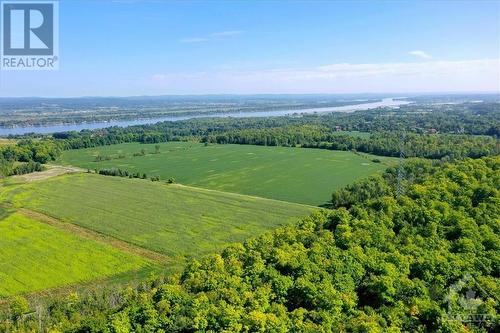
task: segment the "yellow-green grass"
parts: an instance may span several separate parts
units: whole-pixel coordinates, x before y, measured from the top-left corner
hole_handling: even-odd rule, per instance
[[[70,234],[51,226],[32,219],[13,211],[7,212],[2,209],[0,224],[0,297],[4,297],[74,284],[142,269],[151,266],[149,262],[138,256],[122,252],[107,245]]]
[[[116,167],[133,172],[145,173],[149,176],[160,176],[163,180],[173,176],[179,183],[199,187],[313,205],[321,205],[329,200],[333,191],[364,177],[382,171],[388,166],[383,163],[395,161],[391,158],[356,154],[352,152],[313,149],[243,145],[212,145],[206,146],[198,143],[173,142],[160,144],[160,152],[154,155],[155,145],[132,143],[69,151],[64,152],[57,163],[77,166],[91,170]],[[96,162],[97,155],[111,157],[111,160]],[[143,149],[148,153],[144,156],[132,156]],[[379,159],[382,163],[374,163],[371,159]]]
[[[5,146],[11,145],[15,145],[17,142],[17,140],[12,139],[0,138],[0,147]]]
[[[151,250],[175,257],[194,257],[220,249],[232,242],[239,242],[285,224],[293,222],[310,213],[315,207],[242,195],[176,185],[172,185],[146,180],[104,176],[93,174],[82,173],[77,174],[61,176],[33,183],[7,187],[0,195],[0,200],[9,202],[18,207],[24,207],[50,215],[62,221],[74,223],[81,226]]]

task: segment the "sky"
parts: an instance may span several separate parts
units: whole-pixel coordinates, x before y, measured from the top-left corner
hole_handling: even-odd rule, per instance
[[[59,69],[55,71],[0,71],[0,97],[25,96],[64,97],[89,96],[120,96],[188,94],[323,93],[422,93],[445,92],[500,92],[500,1],[272,1],[214,1],[92,0],[59,0]]]

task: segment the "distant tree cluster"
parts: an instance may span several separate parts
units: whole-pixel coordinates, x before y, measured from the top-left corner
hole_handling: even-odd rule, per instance
[[[132,173],[126,170],[123,170],[119,168],[111,168],[109,169],[104,169],[96,170],[96,173],[107,176],[123,177],[130,178],[147,179],[147,175],[144,173],[138,173],[140,172]]]
[[[133,156],[136,157],[140,156],[144,156],[146,155],[146,151],[145,149],[141,149],[141,151],[139,152],[134,153]]]
[[[80,301],[55,299],[46,307],[49,312],[41,321],[49,329],[70,332],[460,332],[498,332],[499,295],[500,209],[500,156],[449,163],[424,160],[408,161],[405,168],[407,174],[404,193],[396,194],[397,170],[392,168],[384,174],[352,185],[332,195],[332,210],[319,211],[293,225],[287,226],[197,260],[192,260],[180,275],[143,283],[137,289],[129,288],[115,294],[104,293],[85,296]],[[13,320],[0,328],[7,331],[21,328],[25,331],[36,330],[40,322],[38,317],[15,321],[19,309],[4,314]],[[12,304],[17,307],[26,305],[19,301]]]
[[[95,162],[108,161],[113,159],[109,156],[107,156],[97,155],[94,160]]]
[[[111,168],[109,169],[105,169],[95,170],[96,173],[101,175],[110,176],[120,177],[142,179],[148,179],[148,177],[145,173],[141,173],[137,172],[133,173],[126,170],[123,170],[119,168]],[[153,176],[149,178],[149,179],[154,182],[160,181],[160,176]],[[166,182],[170,184],[174,183],[176,179],[172,178],[169,178]]]
[[[41,163],[37,162],[29,161],[31,162],[23,163],[14,167],[11,173],[13,175],[21,175],[30,173],[43,171],[44,169],[43,165]]]
[[[28,139],[26,140],[21,140],[15,144],[7,145],[0,147],[0,178],[13,175],[25,174],[28,173],[43,170],[42,165],[57,158],[62,150],[61,145],[55,140],[51,139],[35,140]]]
[[[0,159],[8,161],[30,162],[31,161],[44,164],[57,158],[63,149],[61,143],[56,140],[48,138],[39,140],[25,139],[19,141],[15,144],[11,145],[7,145],[0,147]]]
[[[14,163],[13,161],[8,161],[0,159],[0,179],[3,175],[3,177],[15,175],[21,175],[30,173],[35,172],[43,171],[45,169],[41,163],[32,161],[26,162],[18,162]]]

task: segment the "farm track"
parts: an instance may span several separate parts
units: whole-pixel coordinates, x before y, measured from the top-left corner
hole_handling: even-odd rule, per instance
[[[77,167],[69,166],[49,165],[46,170],[38,172],[34,172],[22,175],[12,176],[12,179],[19,179],[26,182],[30,182],[39,181],[54,177],[60,176],[65,174],[82,172],[86,171],[84,169]]]
[[[72,223],[67,222],[63,222],[55,218],[39,212],[24,208],[17,208],[18,212],[27,217],[31,218],[40,222],[48,224],[57,228],[85,238],[105,243],[122,251],[140,256],[155,262],[163,264],[174,262],[174,259],[162,254],[137,246],[101,233],[84,228]]]

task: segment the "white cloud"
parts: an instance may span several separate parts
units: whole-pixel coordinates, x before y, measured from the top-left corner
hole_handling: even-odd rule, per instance
[[[152,80],[159,81],[165,80],[167,76],[164,74],[157,73],[157,74],[152,75],[151,78]]]
[[[209,35],[212,37],[230,37],[240,35],[244,32],[240,30],[231,30],[229,31],[216,32]]]
[[[338,63],[308,68],[280,68],[264,70],[250,70],[246,71],[224,70],[205,72],[175,73],[161,74],[161,80],[150,77],[150,89],[156,89],[158,93],[344,93],[379,92],[383,93],[400,92],[441,92],[464,91],[500,91],[500,59],[477,59],[475,60],[449,61],[404,62],[369,64]]]
[[[226,38],[234,37],[242,34],[244,32],[240,30],[227,30],[229,31],[214,32],[205,37],[192,37],[182,38],[179,42],[186,43],[193,43],[206,42],[212,40]]]
[[[416,57],[423,59],[429,59],[433,58],[427,53],[421,50],[414,50],[407,53],[409,54]]]
[[[191,37],[187,38],[184,38],[180,40],[180,42],[185,43],[196,43],[205,42],[209,40],[208,38],[196,37]]]
[[[142,3],[146,2],[147,3],[161,3],[161,0],[111,0],[111,3],[120,4],[134,4],[142,2]]]

